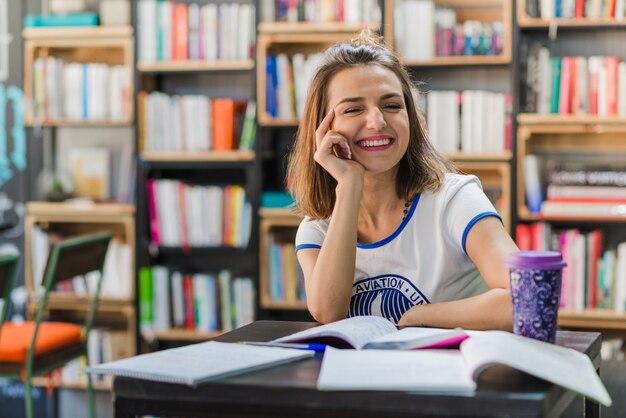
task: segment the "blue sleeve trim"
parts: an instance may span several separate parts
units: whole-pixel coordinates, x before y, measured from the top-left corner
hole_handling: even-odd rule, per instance
[[[296,252],[302,249],[321,249],[321,245],[313,244],[302,244],[297,246],[296,247]]]
[[[495,217],[499,219],[503,223],[501,216],[495,212],[484,212],[477,215],[469,222],[464,231],[462,237],[462,246],[463,250],[467,255],[466,246],[466,239],[469,232],[474,225],[479,221],[484,218],[489,217]]]

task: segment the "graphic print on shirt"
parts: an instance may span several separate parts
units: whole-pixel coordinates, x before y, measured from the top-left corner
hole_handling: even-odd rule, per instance
[[[390,274],[364,279],[358,281],[353,284],[353,294],[351,299],[348,317],[367,315],[381,316],[397,324],[404,313],[413,306],[430,303],[426,297],[406,278],[398,275]]]

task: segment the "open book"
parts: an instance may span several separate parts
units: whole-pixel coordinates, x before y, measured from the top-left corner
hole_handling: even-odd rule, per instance
[[[575,350],[526,338],[502,331],[472,332],[470,338],[462,343],[459,350],[388,351],[370,350],[365,351],[326,349],[317,385],[320,390],[395,390],[418,391],[473,391],[476,387],[476,380],[481,372],[489,366],[497,364],[506,365],[561,386],[595,400],[609,407],[612,401],[588,356]]]
[[[412,327],[398,330],[394,324],[385,318],[374,316],[357,316],[350,318],[330,323],[316,327],[274,340],[274,342],[311,342],[320,343],[339,348],[372,349],[386,349],[405,350],[423,348],[456,347],[469,336],[461,329],[445,329]]]
[[[88,373],[99,374],[105,374],[186,385],[194,387],[205,382],[241,373],[265,368],[305,358],[312,357],[314,353],[310,351],[291,349],[280,349],[239,344],[224,343],[210,341],[141,355],[86,368]]]

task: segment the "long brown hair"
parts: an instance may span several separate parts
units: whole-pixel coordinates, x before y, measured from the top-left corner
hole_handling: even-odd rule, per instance
[[[368,31],[364,31],[354,40],[334,44],[325,51],[323,61],[316,71],[310,84],[303,114],[289,160],[287,172],[287,185],[301,213],[313,219],[325,219],[331,215],[336,200],[335,189],[337,184],[335,179],[313,159],[316,148],[315,132],[324,117],[328,99],[328,86],[333,76],[344,69],[365,65],[378,65],[391,71],[396,75],[401,83],[409,120],[409,139],[407,151],[401,159],[396,179],[396,193],[401,199],[409,200],[418,193],[428,190],[436,191],[442,186],[446,172],[456,172],[454,165],[446,158],[436,151],[428,139],[423,120],[419,116],[412,92],[411,78],[395,54],[381,44],[379,39],[372,36]]]

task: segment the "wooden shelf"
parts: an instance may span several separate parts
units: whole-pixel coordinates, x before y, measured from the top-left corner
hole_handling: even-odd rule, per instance
[[[289,302],[287,301],[277,301],[269,299],[261,299],[261,307],[265,309],[291,310],[307,310],[306,302],[298,301]]]
[[[521,15],[518,19],[518,27],[525,29],[548,29],[552,26],[555,26],[559,28],[587,29],[604,28],[626,28],[626,20],[618,20],[614,18],[577,18],[571,19],[557,18],[549,20],[538,18],[531,18]]]
[[[527,113],[520,113],[517,117],[518,123],[521,125],[555,125],[561,127],[565,125],[601,125],[599,126],[618,125],[626,128],[626,118],[615,116],[609,116],[603,117],[595,115],[568,115],[552,114],[546,115]]]
[[[197,341],[205,341],[218,336],[222,334],[222,331],[210,332],[200,332],[191,330],[177,329],[171,329],[166,331],[142,331],[143,339],[150,340],[184,341],[194,342]]]
[[[131,120],[117,121],[95,120],[93,121],[73,120],[60,120],[46,121],[39,123],[30,118],[24,122],[27,127],[104,127],[108,128],[117,127],[130,127],[134,124]]]
[[[511,151],[506,151],[501,153],[491,153],[471,154],[459,152],[460,153],[446,153],[447,157],[454,161],[483,161],[504,162],[511,161],[512,157]]]
[[[66,309],[89,310],[91,303],[91,297],[87,296],[79,296],[74,294],[61,292],[51,292],[49,295],[49,299],[48,306],[52,309]],[[111,310],[116,310],[122,308],[130,307],[134,309],[134,301],[130,298],[114,298],[103,296],[101,296],[98,305],[98,309],[106,311]]]
[[[539,214],[532,214],[526,206],[518,208],[518,216],[520,220],[530,222],[546,221],[553,222],[559,222],[557,221],[572,223],[578,222],[591,223],[622,223],[626,221],[626,214],[623,216],[586,216],[566,215],[560,216],[552,215],[548,216]]]
[[[401,60],[402,64],[408,67],[412,67],[416,68],[423,67],[440,67],[473,66],[498,65],[507,65],[511,63],[511,57],[508,55],[491,55],[493,56],[485,55],[483,56],[477,55],[475,56],[443,56],[435,57],[429,60],[415,60],[403,58]]]
[[[368,28],[374,31],[378,31],[380,28],[380,24],[376,23],[366,23],[350,24],[339,22],[311,23],[307,22],[290,23],[281,22],[262,22],[258,24],[258,32],[264,34],[289,33],[338,33],[342,32],[347,33],[358,33],[362,30]]]
[[[264,219],[281,221],[282,220],[301,220],[302,216],[298,214],[293,210],[289,208],[260,208],[258,212],[260,217]]]
[[[215,71],[245,71],[254,69],[254,60],[250,59],[249,60],[235,61],[219,60],[215,61],[193,60],[170,61],[154,62],[141,62],[137,64],[137,71],[145,73],[178,72],[200,72],[204,71],[208,72]]]
[[[141,154],[141,158],[146,161],[159,162],[187,162],[210,161],[253,161],[255,158],[255,151],[240,151],[234,150],[232,151],[200,151],[196,152],[150,151],[143,151]]]
[[[626,330],[626,314],[619,314],[612,311],[602,311],[586,310],[582,312],[576,312],[560,310],[558,316],[558,325],[564,327],[572,328],[591,329]]]
[[[26,203],[26,210],[29,215],[40,217],[54,217],[58,216],[72,218],[79,216],[90,216],[113,217],[118,218],[121,216],[133,216],[136,208],[132,205],[113,203],[91,203],[87,202],[65,203],[42,202],[34,201]]]
[[[26,40],[49,40],[52,38],[58,39],[65,38],[73,39],[100,38],[105,39],[123,37],[132,37],[134,32],[132,26],[86,26],[84,27],[47,27],[27,28],[22,31],[22,37]]]
[[[258,122],[260,126],[271,127],[288,127],[292,126],[294,127],[298,126],[299,122],[297,119],[287,119],[273,118],[266,114],[259,115]]]
[[[61,381],[56,383],[53,378],[52,387],[58,389],[83,390],[87,390],[87,382],[65,382]],[[97,391],[112,391],[112,380],[106,381],[101,381],[93,382],[92,385],[93,389]],[[37,377],[32,379],[33,385],[39,387],[48,387],[48,378],[42,377]]]

